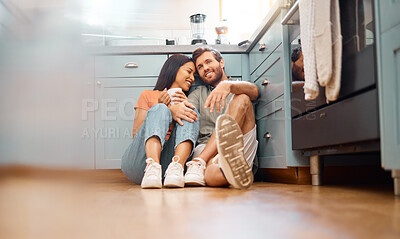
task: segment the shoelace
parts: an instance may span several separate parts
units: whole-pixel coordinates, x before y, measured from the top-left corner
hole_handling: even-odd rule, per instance
[[[152,158],[148,158],[147,160],[146,158],[146,162],[147,164],[145,169],[145,173],[148,175],[156,175],[157,177],[158,169],[157,164]]]
[[[205,167],[201,162],[195,161],[191,161],[185,164],[188,166],[188,170],[187,173],[203,174],[203,172],[205,168]]]
[[[165,177],[167,174],[176,175],[180,175],[182,170],[182,166],[178,163],[180,159],[181,158],[177,155],[172,158],[172,161],[168,167],[165,173]]]

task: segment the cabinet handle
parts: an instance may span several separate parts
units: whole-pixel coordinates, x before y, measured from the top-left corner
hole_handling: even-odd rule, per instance
[[[269,84],[270,83],[268,79],[265,79],[262,83],[263,86],[265,86]]]
[[[98,86],[102,85],[101,81],[97,81],[97,85],[100,85]]]
[[[271,138],[271,134],[268,132],[264,134],[264,138],[269,139]]]
[[[125,64],[125,68],[138,68],[139,67],[137,63],[131,62],[129,62]]]
[[[266,49],[266,45],[265,44],[261,44],[259,48],[259,51],[264,51]]]

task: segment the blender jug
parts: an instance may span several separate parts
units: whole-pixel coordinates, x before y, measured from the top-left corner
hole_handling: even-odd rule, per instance
[[[205,27],[205,23],[206,15],[204,14],[195,14],[191,16],[190,15],[191,26],[192,38],[193,38],[191,43],[192,45],[199,44],[207,44],[206,40],[204,39]]]

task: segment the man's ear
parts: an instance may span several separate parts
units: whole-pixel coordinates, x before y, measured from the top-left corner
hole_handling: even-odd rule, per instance
[[[223,69],[225,65],[225,63],[223,59],[221,59],[219,63],[220,63],[221,68]]]

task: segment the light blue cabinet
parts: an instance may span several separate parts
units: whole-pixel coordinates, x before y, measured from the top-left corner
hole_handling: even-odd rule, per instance
[[[132,131],[135,112],[134,107],[142,91],[146,89],[151,90],[153,89],[162,66],[167,59],[167,54],[161,55],[116,55],[96,56],[95,59],[95,109],[95,125],[89,134],[95,138],[95,169],[115,169],[120,168],[122,155],[132,140]]]
[[[266,24],[266,29],[264,34],[259,41],[255,43],[249,52],[249,62],[251,77],[251,81],[257,85],[260,91],[260,95],[256,105],[256,111],[257,137],[259,144],[257,153],[259,161],[260,168],[283,168],[303,166],[309,165],[307,158],[301,155],[301,152],[292,150],[291,121],[290,111],[291,107],[290,99],[291,89],[290,58],[290,52],[288,40],[288,27],[281,24],[281,20],[287,14],[287,9],[282,5],[275,10],[269,13],[271,17]]]
[[[95,88],[97,109],[95,115],[95,129],[91,132],[95,139],[96,169],[116,169],[120,168],[122,155],[132,140],[132,131],[135,112],[134,107],[142,91],[146,89],[152,90],[158,78],[152,77],[150,78],[116,78],[96,79],[96,84]]]
[[[378,83],[379,97],[380,119],[381,149],[382,166],[386,169],[392,170],[392,175],[394,179],[395,194],[400,196],[400,95],[399,97],[400,89],[400,17],[399,13],[400,7],[400,1],[393,1],[386,0],[384,1],[377,1],[375,6],[376,10],[377,28],[377,35]]]

